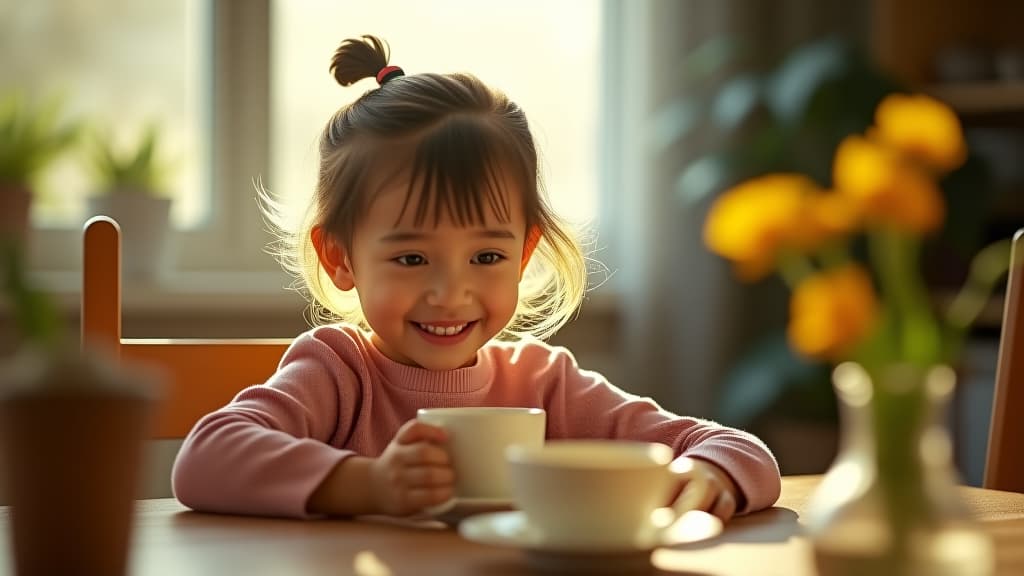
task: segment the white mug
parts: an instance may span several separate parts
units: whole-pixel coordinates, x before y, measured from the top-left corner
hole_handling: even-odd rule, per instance
[[[448,434],[447,447],[455,474],[454,496],[458,499],[509,499],[511,495],[505,462],[505,450],[514,445],[536,448],[543,446],[546,429],[546,412],[537,408],[504,407],[419,408],[417,415],[418,421],[444,428]]]
[[[657,532],[669,526],[693,505],[688,503],[701,496],[707,485],[695,485],[689,488],[687,502],[677,502],[674,508],[665,508],[683,471],[672,468],[673,450],[664,444],[608,440],[560,440],[533,447],[514,446],[507,449],[507,461],[515,503],[525,513],[528,525],[545,540],[568,545],[618,545],[652,540]]]

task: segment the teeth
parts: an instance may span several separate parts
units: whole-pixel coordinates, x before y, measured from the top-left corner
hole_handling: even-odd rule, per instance
[[[429,333],[441,336],[452,336],[462,332],[468,324],[465,323],[454,326],[450,326],[444,327],[418,323],[418,326],[425,331],[429,332]]]

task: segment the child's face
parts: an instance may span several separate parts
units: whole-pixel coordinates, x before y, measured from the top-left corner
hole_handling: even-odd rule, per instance
[[[485,223],[460,226],[442,209],[440,223],[435,228],[432,209],[421,226],[416,226],[414,216],[418,198],[411,197],[400,222],[395,223],[406,201],[407,180],[396,179],[382,189],[355,229],[349,260],[353,283],[358,291],[363,312],[373,332],[373,341],[380,351],[395,361],[434,370],[449,370],[475,363],[476,351],[508,325],[516,308],[526,225],[519,186],[506,179],[503,190],[510,208],[510,218],[504,223],[485,207]]]

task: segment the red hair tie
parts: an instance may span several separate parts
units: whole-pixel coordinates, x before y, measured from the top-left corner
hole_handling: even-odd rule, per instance
[[[393,78],[404,75],[404,71],[398,66],[386,66],[377,73],[376,78],[379,85],[383,86],[385,83]]]
[[[523,255],[521,261],[521,266],[520,275],[524,272],[534,251],[542,238],[542,233],[540,227],[536,225],[534,225],[529,232],[524,244]]]

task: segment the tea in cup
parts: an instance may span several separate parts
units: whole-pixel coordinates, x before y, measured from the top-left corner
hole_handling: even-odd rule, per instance
[[[514,407],[455,407],[419,409],[417,415],[419,421],[443,428],[448,434],[447,447],[455,474],[454,494],[456,499],[493,499],[508,500],[511,494],[505,461],[505,450],[514,445],[535,448],[543,446],[546,429],[546,413],[543,409]]]
[[[676,513],[665,507],[681,475],[670,467],[674,455],[672,449],[664,444],[605,440],[562,440],[549,442],[542,446],[512,446],[507,451],[507,462],[515,502],[525,515],[527,523],[545,542],[568,545],[619,546],[650,542],[676,518]]]

